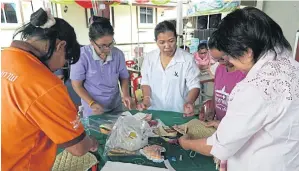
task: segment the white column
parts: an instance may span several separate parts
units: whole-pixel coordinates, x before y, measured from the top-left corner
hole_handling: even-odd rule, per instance
[[[177,9],[176,7],[177,11],[177,16],[176,27],[177,33],[178,35],[182,35],[183,33],[183,2],[182,0],[178,0],[177,3]]]

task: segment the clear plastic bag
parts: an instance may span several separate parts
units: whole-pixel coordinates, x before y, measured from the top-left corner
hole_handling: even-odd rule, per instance
[[[114,125],[112,130],[107,140],[105,148],[105,153],[103,154],[107,155],[110,151],[121,150],[127,151],[128,153],[137,151],[142,148],[148,144],[148,137],[152,134],[152,130],[147,122],[143,120],[136,119],[135,117],[131,116],[120,116]]]

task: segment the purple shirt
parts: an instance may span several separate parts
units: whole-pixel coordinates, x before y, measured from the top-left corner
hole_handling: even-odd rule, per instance
[[[220,64],[217,68],[216,70],[214,84],[215,107],[216,117],[217,120],[223,120],[221,119],[225,116],[227,109],[227,104],[229,96],[231,92],[236,85],[236,84],[242,80],[246,77],[246,75],[240,71],[228,72],[225,65]]]
[[[70,78],[72,80],[84,81],[83,85],[89,94],[95,101],[103,106],[105,112],[115,112],[122,111],[122,104],[120,92],[118,83],[119,79],[129,79],[129,74],[126,67],[124,55],[122,51],[115,47],[111,51],[105,62],[97,55],[92,45],[88,45],[81,48],[81,53],[79,61],[75,64],[71,65],[71,69]],[[83,115],[88,116],[92,115],[92,111],[87,102],[81,99],[82,104],[84,108]]]

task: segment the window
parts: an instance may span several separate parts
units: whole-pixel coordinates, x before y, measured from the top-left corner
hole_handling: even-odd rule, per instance
[[[16,4],[14,3],[1,3],[1,23],[16,23],[17,25],[18,21],[17,17]]]
[[[153,15],[154,17],[153,12],[153,8],[145,7],[140,7],[140,23],[141,23],[153,24]]]
[[[155,15],[156,17],[155,11],[156,13],[156,9],[151,7],[138,7],[138,12],[139,10],[138,17],[138,27],[141,28],[153,28],[155,26],[156,22],[156,18]]]

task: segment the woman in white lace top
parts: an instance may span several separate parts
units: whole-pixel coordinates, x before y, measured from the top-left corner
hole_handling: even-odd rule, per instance
[[[299,171],[299,63],[292,58],[290,45],[285,38],[279,25],[263,12],[255,8],[248,7],[243,9],[239,9],[226,16],[221,22],[218,28],[213,34],[209,42],[209,46],[211,54],[216,60],[222,58],[229,61],[237,68],[242,71],[247,73],[246,78],[238,84],[233,90],[228,100],[228,106],[227,113],[221,122],[215,134],[207,139],[191,140],[185,136],[180,139],[180,145],[185,149],[190,149],[205,155],[212,155],[221,160],[228,160],[227,167],[228,171]]]

